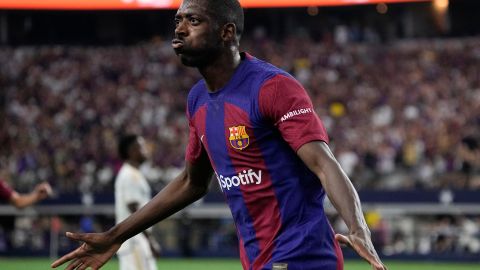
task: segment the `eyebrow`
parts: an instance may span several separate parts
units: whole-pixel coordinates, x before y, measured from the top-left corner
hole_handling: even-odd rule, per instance
[[[187,17],[188,18],[194,16],[203,17],[203,16],[197,13],[185,13],[181,14],[183,13],[178,14],[178,12],[175,16],[175,18]]]

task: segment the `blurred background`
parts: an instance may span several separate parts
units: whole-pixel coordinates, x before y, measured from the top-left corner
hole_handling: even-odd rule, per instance
[[[294,3],[295,7],[256,8],[252,5],[270,1],[252,1],[245,10],[246,28],[241,47],[258,58],[267,60],[293,74],[308,90],[317,112],[326,126],[337,158],[359,192],[377,249],[385,259],[471,261],[480,262],[480,0],[437,0],[403,3],[382,2],[350,6],[343,1],[318,1],[313,5]],[[55,196],[34,207],[19,211],[5,204],[0,205],[0,257],[33,256],[56,257],[78,246],[63,236],[65,231],[100,232],[114,226],[113,183],[121,163],[116,153],[116,136],[126,132],[138,132],[148,140],[152,157],[142,168],[155,193],[167,184],[183,166],[188,127],[184,113],[187,92],[200,76],[197,71],[181,66],[170,45],[174,27],[173,19],[178,1],[124,0],[114,7],[80,1],[78,6],[68,6],[64,3],[43,6],[36,1],[0,0],[0,176],[19,192],[29,192],[38,182],[47,181],[54,187]],[[238,252],[235,228],[216,181],[212,181],[210,193],[201,201],[154,227],[154,234],[161,244],[165,257],[236,257]],[[327,201],[326,207],[335,230],[342,233],[346,228]],[[346,258],[354,255],[344,250]]]

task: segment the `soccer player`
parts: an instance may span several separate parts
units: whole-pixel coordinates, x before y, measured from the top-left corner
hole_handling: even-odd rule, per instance
[[[35,186],[34,190],[27,194],[21,194],[17,192],[7,185],[4,180],[0,180],[0,200],[5,201],[9,203],[19,209],[21,209],[34,204],[49,197],[52,193],[51,186],[46,182],[41,183]]]
[[[92,234],[66,233],[71,239],[84,242],[81,246],[53,263],[52,268],[71,261],[66,269],[98,269],[109,260],[125,240],[180,210],[205,195],[213,175],[222,189],[235,221],[240,245],[240,258],[244,269],[257,270],[271,269],[336,270],[343,269],[343,260],[339,242],[350,246],[376,270],[386,270],[371,242],[370,233],[363,216],[358,196],[352,184],[337,162],[328,145],[329,140],[322,122],[315,113],[311,101],[302,86],[289,74],[248,54],[239,52],[239,43],[243,30],[243,10],[237,0],[184,0],[175,17],[176,28],[172,46],[184,65],[198,68],[204,79],[195,84],[189,93],[187,110],[190,132],[186,155],[186,168],[145,206],[121,223],[104,233]],[[348,235],[335,235],[323,211],[323,201],[326,194],[350,229]]]
[[[124,162],[115,180],[115,207],[116,223],[119,223],[125,219],[144,205],[151,199],[151,190],[147,181],[138,168],[147,158],[147,152],[145,142],[143,138],[136,135],[132,134],[124,136],[119,140],[118,147],[118,152],[120,157]],[[117,254],[119,261],[120,270],[157,270],[154,255],[158,255],[160,250],[158,244],[149,231],[145,230],[143,234],[139,234],[124,242]]]

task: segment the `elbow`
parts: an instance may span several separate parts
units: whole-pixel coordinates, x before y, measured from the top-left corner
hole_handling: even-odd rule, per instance
[[[195,200],[197,200],[203,197],[208,193],[209,187],[208,183],[207,183],[203,181],[194,181],[196,180],[189,177],[186,177],[185,180],[184,185],[183,187],[185,192],[189,193],[194,199]]]
[[[198,200],[199,199],[203,197],[208,193],[209,189],[208,185],[195,185],[191,188],[196,192],[194,192]]]
[[[340,167],[339,164],[333,154],[325,143],[311,143],[304,146],[298,150],[298,154],[307,167],[321,179],[324,179],[326,175],[330,172],[335,171],[335,169]]]

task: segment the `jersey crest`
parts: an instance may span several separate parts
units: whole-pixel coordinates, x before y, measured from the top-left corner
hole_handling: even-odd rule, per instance
[[[230,137],[229,135],[229,140],[231,145],[234,149],[241,150],[245,149],[249,144],[249,135],[247,134],[245,126],[235,126],[233,127],[229,127]]]

